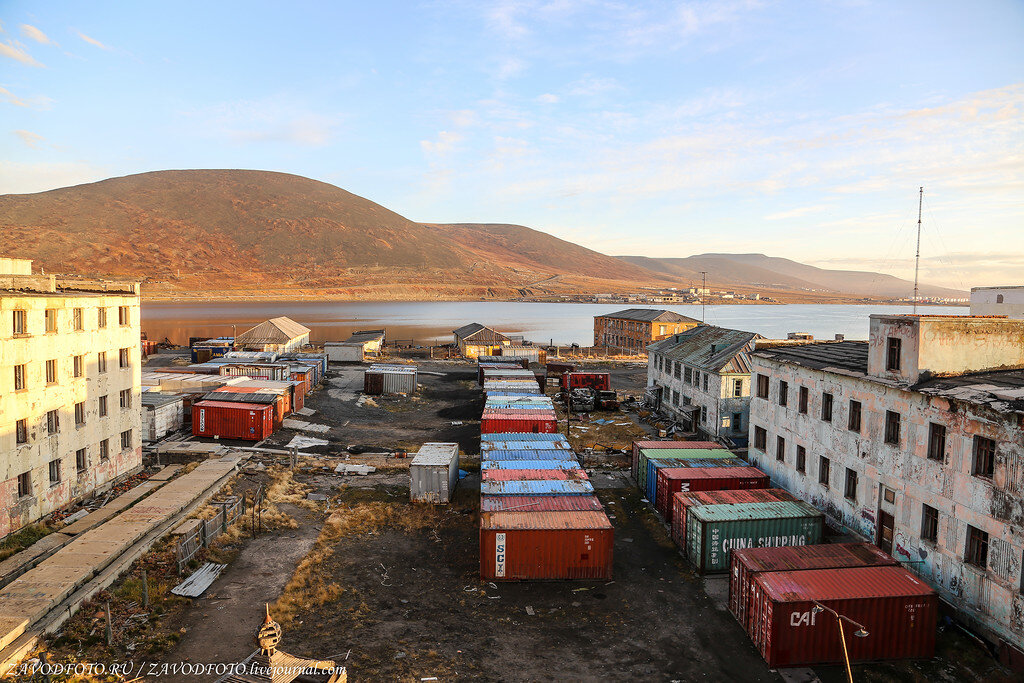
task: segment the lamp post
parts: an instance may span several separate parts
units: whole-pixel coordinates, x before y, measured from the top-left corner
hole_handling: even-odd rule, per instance
[[[837,619],[842,646],[843,655],[847,673],[848,683],[853,683],[852,671],[848,654],[843,625],[843,621],[847,621],[853,626],[857,627],[858,630],[854,632],[854,636],[862,638],[869,636],[869,633],[863,625],[845,616],[840,614],[828,607],[815,600],[813,603],[812,614],[817,614],[823,611],[827,611]]]

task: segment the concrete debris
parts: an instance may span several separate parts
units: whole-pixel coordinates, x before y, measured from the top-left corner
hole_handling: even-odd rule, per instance
[[[324,501],[328,500],[328,496],[326,494],[314,493],[308,493],[305,499],[312,501]]]
[[[346,475],[350,474],[357,475],[366,475],[375,472],[376,468],[372,466],[341,463],[334,469],[334,473]]]
[[[297,435],[286,445],[286,448],[295,448],[299,449],[320,446],[325,446],[329,445],[329,441],[322,439]]]
[[[297,414],[308,417],[314,415],[316,412],[316,410],[306,407],[304,407],[297,410],[293,411],[296,415]]]
[[[91,512],[87,509],[82,509],[64,518],[63,522],[67,525],[69,525],[87,516]]]
[[[331,427],[327,425],[315,424],[299,420],[291,419],[284,419],[281,425],[285,428],[324,433],[330,431]]]

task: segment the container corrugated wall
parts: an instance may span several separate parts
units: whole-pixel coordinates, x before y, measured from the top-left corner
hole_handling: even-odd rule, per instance
[[[561,579],[612,579],[614,531],[604,512],[573,512],[498,512],[481,514],[480,549],[481,577],[488,580]]]
[[[574,495],[516,496],[481,496],[481,512],[515,511],[526,512],[559,511],[588,511],[603,512],[603,507],[600,501],[595,495]]]
[[[670,524],[672,519],[672,503],[674,494],[680,492],[753,489],[769,488],[770,482],[768,475],[753,467],[739,467],[735,468],[665,468],[656,470],[658,479],[656,489],[655,508],[662,516],[664,520]]]
[[[550,480],[573,481],[587,481],[588,477],[584,471],[578,468],[570,469],[555,468],[551,469],[498,469],[488,468],[482,470],[481,480],[485,482],[500,481],[537,481]]]
[[[191,406],[193,436],[200,436],[227,438],[254,441],[260,441],[270,436],[274,430],[274,404],[259,404],[231,403],[216,401],[200,401]]]
[[[481,434],[481,442],[525,441],[541,441],[564,442],[568,446],[568,442],[565,436],[560,434],[543,434],[521,433],[494,433],[490,434]]]
[[[410,463],[410,497],[413,502],[446,503],[450,500],[458,481],[458,464],[459,456],[457,443],[425,443]]]
[[[661,451],[657,453],[672,454],[663,459],[647,459],[647,474],[644,480],[644,487],[641,489],[652,503],[656,500],[658,479],[656,471],[660,468],[670,468],[676,465],[687,468],[687,462],[696,460],[728,462],[733,465],[737,459],[734,454],[727,450],[680,449]]]
[[[481,494],[499,496],[503,495],[520,496],[549,495],[594,495],[594,489],[590,481],[575,481],[544,480],[540,481],[487,481],[481,482]]]
[[[657,450],[662,449],[689,448],[702,449],[711,449],[724,448],[715,442],[703,441],[635,441],[632,443],[631,456],[631,474],[635,479],[637,476],[638,460],[641,449]]]
[[[673,494],[673,501],[671,525],[671,536],[676,543],[686,554],[686,531],[689,508],[695,505],[706,505],[786,501],[795,501],[799,499],[781,488],[766,489],[727,490],[681,493]]]
[[[485,472],[489,470],[532,470],[555,469],[570,470],[579,468],[578,462],[574,459],[512,460],[495,460],[487,459],[485,456],[481,463],[481,470]],[[572,456],[571,452],[567,455]]]
[[[399,393],[410,394],[415,393],[417,386],[417,370],[415,366],[398,366],[372,365],[364,372],[364,393],[374,395]]]

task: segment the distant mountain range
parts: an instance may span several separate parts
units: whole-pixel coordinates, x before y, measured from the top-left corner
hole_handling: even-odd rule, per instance
[[[806,298],[810,289],[844,295],[908,296],[910,284],[885,275],[818,269],[788,260],[756,255],[708,254],[681,259],[608,256],[524,226],[497,224],[434,224],[414,222],[378,204],[331,185],[295,175],[252,170],[175,170],[139,174],[34,194],[0,196],[0,255],[34,259],[45,271],[145,278],[144,292],[149,295],[283,297],[295,295],[374,300],[497,299],[579,293],[635,291],[640,286],[680,286],[699,279],[699,271],[707,270],[714,286],[792,293]],[[922,294],[962,295],[951,290],[929,287]]]

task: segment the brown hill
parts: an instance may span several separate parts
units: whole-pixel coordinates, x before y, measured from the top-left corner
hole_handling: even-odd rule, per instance
[[[146,277],[150,293],[207,292],[256,288],[266,295],[298,290],[359,298],[462,298],[517,296],[563,290],[607,290],[614,281],[651,282],[663,279],[644,269],[521,226],[481,225],[425,225],[412,221],[373,202],[326,183],[283,173],[242,170],[181,170],[146,173],[35,194],[0,196],[0,253],[34,259],[49,272],[86,271],[91,274]]]

